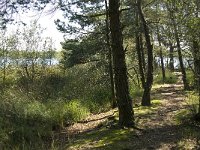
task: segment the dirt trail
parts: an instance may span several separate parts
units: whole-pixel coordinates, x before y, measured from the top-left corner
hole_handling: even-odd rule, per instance
[[[183,134],[184,124],[178,124],[175,118],[176,113],[181,110],[188,109],[188,105],[185,101],[185,97],[181,80],[180,73],[176,73],[179,78],[179,82],[176,84],[166,84],[158,86],[152,90],[152,99],[156,99],[161,100],[161,104],[159,106],[158,110],[151,112],[153,113],[143,115],[139,114],[135,115],[137,126],[144,129],[145,132],[136,131],[136,136],[133,136],[127,141],[123,144],[131,145],[127,149],[139,150],[158,149],[162,150],[177,149],[200,149],[200,147],[197,147],[197,141],[193,138],[185,138]],[[90,116],[85,121],[81,123],[77,123],[71,126],[66,128],[67,134],[73,138],[76,134],[86,133],[84,132],[89,132],[98,128],[101,128],[101,124],[106,121],[108,117],[112,116],[117,110],[112,110],[108,112]],[[97,149],[95,148],[87,147],[81,148],[79,149]],[[99,149],[108,149],[106,148],[96,148]],[[186,143],[188,145],[187,148],[185,148]],[[183,144],[179,143],[183,140]]]
[[[167,120],[170,119],[171,121],[171,117],[170,114],[174,112],[172,111],[176,111],[186,107],[182,105],[182,104],[184,100],[183,90],[183,86],[180,77],[180,73],[176,73],[179,78],[178,83],[176,84],[166,84],[158,86],[154,89],[153,90],[152,95],[152,99],[162,99],[162,105],[156,114],[152,114],[151,121],[146,122],[145,125],[149,127],[153,126],[158,123],[158,121],[162,121],[162,123],[159,122],[159,127],[161,123],[162,124],[166,124],[165,123],[169,124],[171,123]],[[117,110],[118,109],[114,109],[107,112],[94,115],[91,115],[83,121],[79,123],[76,123],[71,126],[68,127],[64,130],[66,131],[70,134],[78,134],[80,133],[89,131],[94,129],[100,126],[100,124],[106,121],[108,117],[112,116]],[[140,120],[144,119],[147,116],[142,116],[144,117],[139,116]],[[143,123],[142,126],[144,125]]]

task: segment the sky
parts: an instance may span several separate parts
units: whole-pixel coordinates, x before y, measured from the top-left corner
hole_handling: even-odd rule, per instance
[[[16,14],[16,16],[14,17],[16,21],[21,21],[26,24],[29,25],[31,21],[37,20],[37,23],[41,25],[42,28],[45,28],[44,32],[42,34],[43,37],[51,37],[53,39],[56,50],[61,50],[61,47],[60,42],[64,41],[63,34],[64,36],[64,34],[60,32],[56,29],[56,24],[55,26],[54,20],[59,19],[63,20],[62,12],[58,10],[53,13],[50,14],[44,13],[46,11],[44,10],[43,14],[36,11],[30,11],[26,13]],[[11,32],[17,29],[16,25],[9,25],[8,28]]]

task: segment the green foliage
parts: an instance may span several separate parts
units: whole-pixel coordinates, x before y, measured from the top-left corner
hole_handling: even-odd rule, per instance
[[[89,110],[85,107],[83,103],[78,100],[72,100],[68,102],[63,101],[63,100],[52,102],[43,103],[32,98],[15,89],[6,92],[2,97],[0,103],[0,121],[1,119],[0,126],[0,135],[1,139],[0,147],[9,147],[9,145],[15,146],[19,146],[21,150],[24,144],[31,147],[34,147],[41,143],[44,144],[45,142],[50,143],[49,139],[52,135],[52,131],[55,126],[62,127],[64,123],[71,123],[85,118],[89,114]]]
[[[194,73],[190,70],[186,70],[187,78],[187,80],[190,86],[195,86],[195,78]]]
[[[134,110],[136,115],[150,115],[154,113],[158,110],[160,105],[161,105],[161,100],[153,100],[151,101],[152,105],[149,107],[150,106],[146,107],[148,106],[143,106],[135,107]]]
[[[83,101],[77,100],[73,100],[71,101],[64,106],[63,116],[65,121],[67,121],[67,123],[70,123],[78,121],[84,119],[89,113],[89,111],[87,107],[85,106],[84,105]]]
[[[124,149],[130,147],[130,145],[125,145],[121,143],[123,143],[127,140],[128,141],[130,137],[135,135],[135,132],[130,129],[131,130],[116,129],[102,128],[102,129],[88,133],[87,132],[84,136],[83,134],[79,139],[67,144],[67,148],[70,149],[81,149],[86,146],[87,148],[87,144],[90,143],[95,143],[94,149],[106,149],[110,150],[115,149]]]
[[[177,82],[178,78],[177,77],[174,73],[169,70],[165,70],[165,73],[166,77],[164,83],[168,84],[172,84]],[[157,84],[163,84],[163,79],[162,75],[161,70],[157,70],[154,74],[154,83]]]
[[[136,86],[132,84],[130,87],[130,93],[131,97],[135,98],[138,97],[142,97],[143,93],[143,89],[141,87],[137,86]]]
[[[62,129],[66,125],[83,119],[90,113],[98,113],[109,109],[111,105],[110,99],[109,82],[108,76],[105,72],[103,65],[94,63],[96,64],[76,66],[66,70],[64,75],[57,67],[51,67],[43,69],[37,66],[35,77],[31,80],[22,74],[23,72],[19,69],[16,71],[11,71],[7,80],[10,80],[10,84],[1,96],[0,107],[0,121],[1,119],[0,128],[0,136],[2,139],[0,143],[0,147],[4,147],[9,148],[9,144],[19,149],[23,149],[24,145],[28,149],[40,148],[41,149],[49,149],[54,130]]]
[[[97,28],[94,32],[95,33],[92,33],[82,37],[81,40],[69,40],[62,43],[62,49],[63,47],[62,53],[62,57],[60,63],[61,63],[63,68],[66,69],[70,67],[72,67],[78,64],[84,64],[90,62],[104,62],[105,64],[105,60],[104,59],[106,54],[105,47],[106,44],[104,38],[105,40],[105,35],[103,34],[96,34],[95,32],[100,32],[98,31],[101,29]]]
[[[198,113],[199,105],[199,97],[197,93],[193,92],[189,92],[187,96],[187,102],[190,107],[189,108],[191,109],[189,109],[191,113],[193,116],[197,114]]]
[[[78,65],[66,70],[65,80],[66,82],[61,95],[63,98],[67,98],[69,100],[74,99],[78,99],[84,101],[90,110],[91,112],[95,113],[103,111],[104,110],[106,110],[111,107],[110,102],[111,96],[110,91],[109,78],[108,74],[105,73],[105,68],[100,63],[98,67],[98,64],[94,63],[95,64],[79,65]]]

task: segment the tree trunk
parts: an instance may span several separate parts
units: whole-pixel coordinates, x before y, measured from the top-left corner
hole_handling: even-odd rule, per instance
[[[7,50],[3,45],[3,84],[2,82],[3,86],[3,91],[5,87],[6,74],[6,70],[7,60]]]
[[[174,48],[172,44],[173,43],[168,44],[170,45],[170,51],[169,49],[170,53],[169,56],[170,60],[169,65],[169,69],[172,71],[174,71],[174,58],[173,54],[174,52]]]
[[[170,18],[173,26],[175,39],[176,40],[176,44],[177,48],[179,61],[182,75],[182,80],[184,85],[184,89],[186,90],[189,89],[189,86],[187,81],[185,68],[183,63],[182,54],[180,43],[180,40],[177,27],[177,22],[176,24],[174,13],[172,9],[171,11],[169,7],[168,6],[168,10],[170,14]]]
[[[119,6],[120,8],[120,0],[109,0],[109,8],[110,26],[112,41],[112,45],[114,72],[114,77],[116,93],[116,97],[118,106],[119,114],[119,125],[123,127],[129,127],[134,126],[134,114],[132,106],[132,101],[129,94],[129,90],[127,73],[127,69],[125,59],[125,52],[123,46],[123,39],[119,16],[120,18]]]
[[[140,47],[141,53],[142,64],[143,68],[143,73],[146,69],[145,56],[145,54],[143,46],[143,38],[141,33],[140,32],[139,37],[140,45],[139,43]]]
[[[157,26],[157,35],[159,46],[160,52],[159,52],[161,64],[162,71],[163,83],[164,83],[166,78],[165,71],[164,63],[163,59],[162,48],[161,41],[159,33],[159,30]]]
[[[106,25],[106,39],[108,51],[108,54],[109,68],[110,81],[111,87],[111,94],[112,104],[112,108],[116,108],[117,106],[117,101],[116,103],[114,84],[113,69],[113,64],[112,55],[112,51],[110,43],[110,39],[109,32],[110,34],[109,23],[109,16],[108,5],[107,0],[105,0],[106,14],[106,21],[105,19]]]
[[[174,22],[174,30],[175,38],[177,46],[178,56],[181,70],[182,74],[182,80],[184,85],[184,89],[186,90],[189,89],[189,86],[187,81],[185,68],[183,62],[181,49],[179,36],[178,33],[177,28]]]
[[[200,114],[200,52],[199,45],[197,41],[193,40],[193,51],[194,63],[195,77],[196,88],[198,92],[199,96],[199,105],[198,114]]]
[[[138,12],[136,8],[135,13],[135,19],[136,31],[135,36],[136,36],[135,38],[136,42],[135,40],[136,44],[136,48],[138,59],[139,70],[140,76],[140,80],[142,84],[142,88],[144,89],[145,85],[145,81],[144,70],[143,66],[144,66],[143,62],[142,62],[144,59],[144,57],[142,61],[142,56],[141,51],[142,51],[141,48],[140,44],[144,44],[140,41],[139,31],[139,27]]]
[[[151,101],[150,94],[153,81],[153,47],[150,40],[149,28],[148,27],[142,11],[141,5],[141,1],[139,0],[137,4],[138,4],[138,12],[142,22],[145,36],[146,43],[147,49],[148,51],[147,52],[148,58],[147,62],[148,60],[147,73],[147,78],[145,84],[144,91],[142,99],[142,106],[149,106],[151,105]]]

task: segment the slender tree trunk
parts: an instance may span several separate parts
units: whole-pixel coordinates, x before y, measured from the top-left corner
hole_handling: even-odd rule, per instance
[[[152,86],[153,80],[153,45],[151,43],[150,38],[149,29],[147,25],[146,21],[144,17],[144,15],[142,11],[141,5],[141,1],[139,0],[137,4],[138,4],[138,12],[142,22],[145,36],[146,44],[148,52],[147,51],[148,58],[147,75],[147,79],[146,79],[144,91],[142,99],[142,106],[149,106],[151,105],[151,101],[150,94]]]
[[[105,19],[106,25],[106,39],[108,51],[109,68],[110,81],[111,87],[111,94],[112,104],[112,108],[116,108],[117,106],[117,104],[115,96],[115,91],[113,72],[113,64],[112,55],[112,51],[110,43],[110,39],[109,32],[110,34],[109,23],[109,13],[107,0],[105,0],[106,14],[106,21]]]
[[[168,6],[168,9],[171,21],[173,26],[175,39],[176,40],[176,44],[177,48],[179,61],[182,75],[182,80],[184,85],[184,89],[186,90],[189,89],[189,85],[187,81],[186,73],[185,68],[183,63],[182,52],[180,44],[180,40],[177,27],[177,23],[176,23],[174,14],[173,10],[171,10]]]
[[[162,72],[163,82],[164,84],[166,77],[165,72],[165,68],[163,59],[162,48],[161,41],[159,33],[159,30],[157,26],[157,35],[159,46],[160,51],[159,52],[161,63]]]
[[[123,39],[120,22],[120,14],[119,10],[120,4],[120,0],[109,0],[109,8],[110,26],[112,41],[112,45],[114,72],[114,77],[116,93],[116,97],[118,106],[119,114],[119,125],[122,126],[129,127],[134,126],[134,114],[132,106],[132,101],[129,94],[129,90],[127,73],[127,69],[125,59],[125,52],[123,46]]]
[[[178,33],[177,28],[174,21],[173,20],[174,24],[174,30],[175,38],[177,46],[178,56],[181,70],[182,74],[182,78],[184,86],[185,91],[186,90],[190,88],[189,87],[187,80],[185,68],[183,62],[182,53],[181,49],[179,36]]]
[[[140,80],[142,84],[142,87],[144,90],[145,84],[144,68],[143,67],[144,65],[142,61],[142,57],[141,50],[142,52],[140,44],[144,44],[140,42],[139,30],[139,26],[138,13],[137,8],[135,11],[135,19],[136,31],[135,36],[136,36],[135,38],[136,42],[135,40],[136,44],[136,48],[138,59],[139,70],[140,76]],[[144,58],[143,59],[144,61]]]
[[[5,87],[6,74],[6,70],[7,58],[7,51],[3,45],[3,90]]]
[[[174,48],[171,42],[170,42],[169,46],[170,44],[170,51],[169,49],[170,53],[169,56],[170,60],[169,65],[169,69],[172,71],[174,71],[174,57],[173,52],[174,54]]]
[[[197,41],[193,40],[193,51],[194,63],[195,77],[196,88],[198,92],[199,96],[198,94],[199,98],[199,105],[198,114],[200,114],[200,52],[199,45]]]
[[[139,39],[140,45],[139,43],[141,52],[142,65],[143,67],[143,73],[146,69],[145,56],[145,54],[143,46],[143,38],[141,32],[139,35]]]

